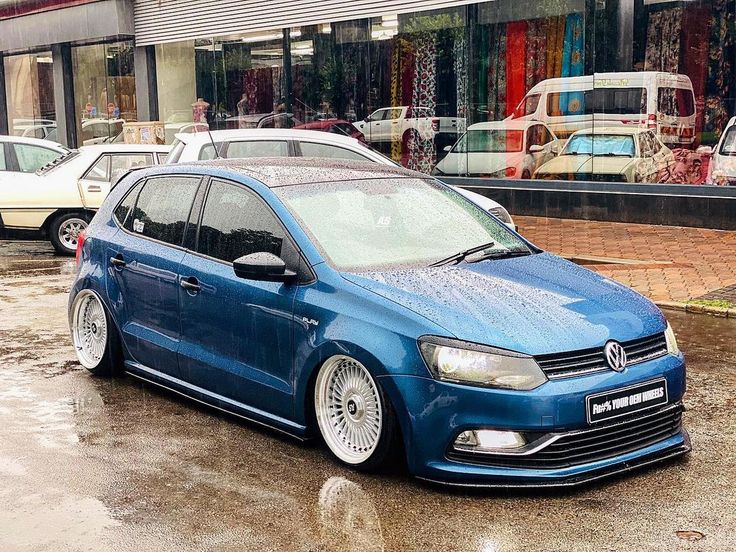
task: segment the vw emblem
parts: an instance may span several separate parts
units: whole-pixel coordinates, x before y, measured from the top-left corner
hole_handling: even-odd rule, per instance
[[[604,346],[604,351],[607,363],[614,370],[618,372],[622,372],[627,364],[627,357],[624,349],[617,341],[610,341]]]

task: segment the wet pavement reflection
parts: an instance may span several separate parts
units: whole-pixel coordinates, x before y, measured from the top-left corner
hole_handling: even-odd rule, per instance
[[[734,550],[736,541],[736,321],[675,312],[667,313],[689,362],[686,422],[695,448],[690,458],[573,491],[515,492],[496,490],[465,492],[425,485],[408,477],[400,467],[388,474],[366,475],[341,467],[319,445],[304,445],[126,377],[108,380],[90,377],[76,361],[68,335],[65,306],[74,262],[54,257],[43,244],[0,244],[0,550],[479,550]],[[29,269],[26,263],[44,262],[57,264]]]

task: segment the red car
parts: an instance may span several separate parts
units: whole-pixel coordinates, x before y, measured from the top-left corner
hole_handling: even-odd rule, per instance
[[[320,120],[314,121],[308,123],[304,123],[293,127],[295,129],[302,129],[329,132],[349,136],[365,143],[365,139],[364,134],[348,121],[339,119],[324,119]]]

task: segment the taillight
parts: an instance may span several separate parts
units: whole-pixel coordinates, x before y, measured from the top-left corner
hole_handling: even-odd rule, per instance
[[[508,167],[505,169],[505,173],[506,177],[513,177],[515,176],[517,171],[515,167]]]
[[[649,114],[648,117],[648,128],[651,129],[656,129],[657,127],[657,119],[655,114]]]
[[[432,130],[435,132],[439,132],[440,128],[440,122],[439,118],[433,118],[432,121]]]
[[[77,237],[77,244],[75,256],[76,262],[76,266],[78,267],[80,263],[82,253],[82,249],[84,245],[85,241],[85,231],[80,231]]]

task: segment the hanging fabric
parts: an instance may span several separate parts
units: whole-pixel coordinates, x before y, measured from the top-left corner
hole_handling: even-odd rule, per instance
[[[526,61],[527,57],[526,44],[527,21],[516,21],[507,24],[506,75],[507,73],[506,94],[506,108],[505,115],[509,116],[521,101],[525,94],[526,78]]]
[[[582,76],[584,71],[583,51],[584,47],[583,26],[583,19],[581,14],[572,14],[566,17],[565,27],[561,74],[562,77]],[[560,102],[559,109],[562,115],[582,115],[584,111],[584,92],[566,92],[560,94]]]
[[[731,97],[731,81],[734,40],[734,14],[736,3],[732,0],[712,0],[712,14],[710,22],[710,45],[705,107],[703,127],[705,132],[711,133],[718,139],[730,115],[724,99]]]
[[[690,5],[685,8],[682,23],[681,60],[680,64],[681,72],[689,76],[692,82],[696,103],[696,133],[701,133],[703,129],[704,115],[706,78],[708,73],[708,57],[709,51],[708,42],[702,38],[709,35],[709,25],[711,17],[711,7],[707,5]]]
[[[401,93],[401,82],[400,75],[401,65],[402,47],[406,41],[401,36],[393,41],[393,48],[391,54],[391,92],[390,99],[392,108],[401,105],[402,100]],[[397,162],[401,162],[401,151],[402,143],[399,137],[392,137],[391,146],[391,159]]]
[[[536,84],[546,78],[547,70],[547,35],[546,20],[540,19],[529,21],[527,32],[526,42],[527,46],[526,69],[526,81],[525,86],[527,92]]]
[[[430,113],[434,113],[436,108],[436,69],[437,47],[435,33],[418,33],[414,41],[415,46],[414,75],[413,90],[411,107],[427,107]],[[408,168],[426,173],[430,173],[435,163],[436,154],[433,136],[423,136],[415,132],[409,132],[406,137],[407,147],[409,153]]]
[[[462,29],[455,31],[453,47],[453,54],[455,78],[456,96],[457,133],[459,135],[465,132],[467,119],[469,115],[468,110],[468,103],[467,92],[468,80],[467,57],[465,33]]]
[[[679,69],[680,51],[680,38],[682,26],[683,8],[673,8],[650,13],[647,34],[647,43],[645,55],[645,71],[661,71],[677,73]]]
[[[506,24],[498,24],[491,28],[491,41],[490,45],[487,82],[488,86],[488,120],[491,121],[504,119],[506,115],[507,79],[506,68],[507,37],[506,32]]]

